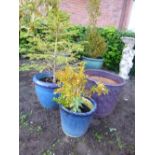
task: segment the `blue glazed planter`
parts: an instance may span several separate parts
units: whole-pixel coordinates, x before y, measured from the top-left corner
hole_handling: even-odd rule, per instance
[[[84,113],[76,113],[69,110],[65,108],[61,105],[60,107],[61,123],[62,129],[64,133],[68,136],[73,137],[80,137],[84,135],[88,129],[92,118],[96,110],[96,103],[93,99],[89,99],[92,103],[94,106],[92,110],[88,112]]]
[[[59,107],[59,106],[55,101],[54,103],[53,99],[55,96],[56,98],[59,97],[59,94],[55,94],[54,91],[57,87],[58,88],[57,84],[53,83],[44,82],[40,81],[41,78],[48,77],[52,77],[52,74],[51,74],[47,72],[48,73],[39,73],[33,76],[33,81],[35,84],[35,91],[39,101],[43,108],[44,107],[46,109],[58,109]]]
[[[119,76],[118,75],[108,71],[103,70],[89,69],[85,71],[86,76],[87,75],[94,75],[99,77],[103,77],[108,79],[113,80],[117,83],[115,84],[109,84],[105,83],[105,86],[108,88],[109,92],[107,95],[101,94],[99,97],[96,93],[92,95],[92,98],[96,101],[97,105],[97,109],[95,113],[95,116],[100,118],[104,118],[106,116],[110,115],[116,107],[118,98],[125,84],[126,83],[124,79],[123,79]],[[88,77],[86,87],[86,89],[90,89],[93,86],[97,84],[95,83],[99,82]]]
[[[101,59],[97,59],[85,57],[83,57],[83,61],[85,62],[85,69],[101,69],[103,65],[103,61],[105,60]]]

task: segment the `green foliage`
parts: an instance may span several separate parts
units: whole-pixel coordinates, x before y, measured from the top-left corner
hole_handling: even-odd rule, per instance
[[[89,23],[92,27],[96,27],[97,20],[100,15],[100,6],[101,0],[89,0],[88,3],[88,9],[89,19]]]
[[[121,39],[122,36],[135,37],[134,32],[128,31],[120,31],[113,27],[98,28],[92,34],[87,32],[91,32],[89,27],[84,27],[79,25],[75,26],[66,23],[64,28],[60,36],[61,41],[58,44],[58,55],[56,59],[57,64],[65,63],[68,60],[64,58],[65,53],[73,55],[79,58],[83,55],[93,57],[104,57],[104,67],[109,70],[117,72],[119,71],[119,65],[122,54],[122,49],[123,51],[124,44]],[[20,55],[25,55],[31,59],[46,60],[47,64],[51,64],[48,62],[53,62],[51,56],[53,52],[54,44],[54,36],[53,34],[54,30],[50,30],[51,25],[49,21],[47,16],[49,12],[47,4],[46,9],[45,17],[38,11],[36,9],[39,3],[35,4],[30,4],[34,1],[27,1],[23,4],[20,7],[20,45],[19,43],[20,49]],[[25,65],[21,66],[21,70],[36,69],[41,71],[44,69],[48,68],[49,65],[37,66],[37,64]],[[69,16],[64,13],[63,18],[61,18],[61,23],[65,18],[69,21]],[[134,70],[135,62],[130,74],[134,76]],[[49,44],[52,47],[45,46]],[[50,35],[49,31],[53,31]],[[50,5],[51,7],[52,2],[51,0]],[[35,16],[31,14],[38,14]],[[106,42],[106,48],[104,46]],[[95,51],[97,49],[94,53],[91,51]],[[48,1],[45,2],[48,4]],[[70,61],[73,59],[69,60]]]
[[[84,73],[84,64],[82,63],[78,65],[80,66],[74,67],[67,65],[64,70],[59,70],[56,74],[56,76],[59,82],[58,85],[62,86],[56,90],[56,93],[60,93],[62,95],[57,99],[55,99],[56,102],[60,104],[74,112],[81,112],[80,106],[81,108],[82,104],[84,104],[91,109],[92,109],[92,105],[89,100],[85,99],[86,96],[91,97],[92,94],[96,92],[99,94],[97,95],[101,95],[101,93],[107,94],[108,92],[107,88],[103,85],[104,84],[99,83],[91,89],[86,94],[85,87],[85,86],[87,82],[87,77]]]
[[[73,27],[73,24],[70,28],[69,27],[67,31],[73,34],[70,36],[70,41],[73,42],[80,42],[84,40],[85,38],[85,36],[87,28],[83,26],[79,25],[74,25]]]
[[[47,27],[44,20],[40,17],[44,17],[42,13],[39,9],[39,8],[42,4],[40,0],[34,1],[36,0],[26,0],[21,4],[20,5],[19,15],[20,13],[19,19],[20,23],[19,28],[19,43],[20,48],[19,51],[20,55],[26,55],[30,53],[37,53],[35,54],[41,53],[42,50],[39,45],[40,42],[39,38],[44,38],[46,33]]]
[[[110,70],[112,70],[118,72],[119,70],[119,65],[121,58],[122,52],[124,45],[121,39],[121,37],[122,37],[120,32],[115,28],[111,27],[106,27],[108,28],[100,29],[101,36],[105,37],[108,47],[107,46],[107,51],[108,52],[104,53],[104,67]]]
[[[25,128],[27,128],[29,126],[28,119],[29,115],[26,113],[20,113],[19,119],[19,123],[20,127]]]
[[[122,140],[119,134],[116,134],[116,143],[119,149],[122,150],[124,149],[125,145],[125,144]]]
[[[103,53],[106,52],[106,47],[107,47],[104,37],[101,36],[100,33],[98,33],[96,25],[97,24],[97,20],[100,14],[100,2],[102,1],[98,0],[89,0],[88,2],[88,6],[89,22],[89,26],[86,34],[84,46],[84,51],[85,51],[84,55],[89,57],[96,58],[103,57]]]
[[[100,133],[96,131],[94,133],[95,139],[99,142],[101,142],[103,139],[103,135]]]
[[[136,38],[135,37],[135,33],[132,31],[121,31],[121,35],[123,36]]]
[[[72,34],[69,38],[70,42],[77,43],[79,45],[81,45],[81,49],[80,50],[76,49],[75,57],[77,58],[81,58],[82,55],[84,55],[84,42],[87,29],[86,27],[79,25],[73,25],[75,26],[71,26],[68,30],[69,33],[73,33]]]
[[[121,37],[126,36],[131,37],[135,37],[134,32],[128,31],[120,31],[117,29],[113,27],[107,27],[103,29],[100,29],[100,31],[101,35],[105,38],[108,45],[108,48],[106,54],[105,52],[103,56],[104,60],[104,67],[110,70],[117,72],[119,71],[119,64],[121,59],[122,53],[124,47],[124,43],[122,42]],[[134,71],[131,73],[134,74]]]
[[[101,55],[103,56],[104,60],[104,68],[117,72],[119,71],[119,64],[121,59],[122,53],[124,47],[124,43],[122,42],[121,37],[126,36],[130,37],[134,37],[135,35],[135,33],[130,31],[121,31],[113,27],[107,27],[103,28],[98,28],[98,32],[104,39],[107,44],[106,52],[103,51]],[[88,56],[87,52],[88,50],[83,51],[85,52],[79,52],[79,57],[83,55]],[[80,36],[83,36],[83,34],[79,34],[79,32],[77,36],[80,38],[83,38],[80,40],[82,43],[82,39],[84,42],[85,38],[85,37],[84,38]],[[131,71],[131,75],[134,75],[134,70],[135,62],[134,65]],[[86,26],[85,29],[86,27],[84,35],[85,36],[86,36],[86,31],[87,33],[88,29]],[[75,27],[79,29],[83,29],[85,28],[78,26],[80,27]],[[96,42],[94,42],[94,47],[96,44]],[[90,46],[92,46],[91,44]]]
[[[44,155],[53,155],[53,152],[49,149],[47,150],[46,150],[41,154]]]
[[[32,124],[29,122],[29,118],[32,114],[32,110],[30,113],[25,113],[21,112],[19,116],[19,124],[20,128],[24,128],[28,130],[28,131],[32,133],[32,132],[37,133],[38,133],[38,134],[42,132],[43,129],[42,128],[40,125]]]
[[[20,64],[19,71],[31,71],[29,70],[43,71],[47,66],[47,64],[42,63],[41,65],[37,64],[32,62],[33,63],[29,62],[31,63],[26,64],[28,63],[23,63],[21,66]]]
[[[103,55],[106,51],[107,49],[107,45],[105,41],[104,36],[103,38],[99,32],[98,32],[96,28],[92,29],[94,28],[89,28],[87,32],[85,40],[86,40],[86,42],[84,48],[85,51],[84,55],[89,57],[96,58],[103,57]]]
[[[42,155],[54,155],[55,153],[54,154],[56,147],[56,146],[60,144],[60,139],[57,139],[53,141],[55,142],[51,144],[53,145],[49,148],[45,150],[40,154]]]
[[[73,53],[71,52],[78,50],[78,51],[83,50],[83,49],[80,44],[78,44],[74,42],[70,42],[69,37],[69,36],[73,34],[67,31],[71,26],[70,22],[69,21],[69,15],[64,12],[65,11],[60,10],[59,6],[60,0],[55,0],[49,1],[39,0],[37,1],[28,1],[24,3],[24,4],[20,6],[20,54],[26,53],[27,56],[32,60],[39,59],[43,59],[47,61],[47,65],[46,68],[53,70],[53,82],[55,82],[56,81],[55,76],[55,70],[57,65],[65,63],[74,59],[72,55]],[[65,54],[72,56],[69,60],[68,57],[64,57]],[[40,11],[39,7],[40,8],[44,8],[43,11]],[[29,51],[27,52],[27,48],[29,48]]]

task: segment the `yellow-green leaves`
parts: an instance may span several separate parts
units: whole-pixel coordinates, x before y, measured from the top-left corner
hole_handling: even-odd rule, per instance
[[[101,0],[88,0],[88,6],[89,22],[89,28],[86,35],[86,38],[85,38],[87,42],[85,45],[85,49],[86,55],[87,56],[94,58],[103,57],[103,53],[106,51],[107,47],[105,40],[98,32],[97,29],[97,20],[100,14],[100,4]]]
[[[93,26],[96,26],[97,20],[98,16],[99,18],[100,12],[100,4],[101,0],[88,0],[88,6],[89,20],[89,24]]]
[[[90,28],[87,30],[86,37],[86,41],[84,45],[85,45],[85,52],[87,56],[94,58],[103,57],[103,54],[106,52],[107,48],[107,44],[104,38],[104,37],[101,36],[99,32],[98,32],[96,28]]]
[[[67,62],[75,60],[73,58],[75,51],[83,51],[83,46],[79,43],[73,42],[68,39],[73,35],[73,34],[67,30],[72,26],[70,22],[70,18],[68,14],[60,9],[60,0],[26,0],[25,2],[20,5],[20,55],[23,55],[28,57],[32,60],[43,60],[47,63],[46,68],[46,69],[50,70],[49,69],[53,71],[53,82],[55,82],[55,71],[58,65],[62,65]],[[62,54],[66,55],[70,55],[71,57],[62,56]]]
[[[56,72],[56,77],[59,82],[58,81],[58,85],[61,87],[56,90],[56,93],[60,93],[61,95],[56,101],[60,104],[61,104],[65,107],[70,109],[75,112],[80,112],[80,108],[84,103],[88,108],[92,109],[92,106],[88,100],[83,98],[84,97],[92,97],[90,96],[94,93],[98,93],[98,95],[101,95],[102,93],[107,94],[108,92],[107,88],[101,83],[98,83],[97,86],[94,86],[86,93],[85,87],[87,82],[87,78],[85,74],[84,73],[84,64],[80,62],[79,66],[75,67],[68,65],[63,69],[65,70],[60,70]]]

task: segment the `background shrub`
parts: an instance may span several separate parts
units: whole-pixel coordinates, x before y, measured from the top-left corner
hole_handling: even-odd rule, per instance
[[[100,28],[99,30],[101,34],[106,40],[108,47],[106,48],[108,48],[103,57],[104,59],[104,67],[109,70],[114,70],[112,71],[118,72],[119,70],[119,65],[121,58],[122,52],[124,45],[121,39],[122,36],[120,31],[112,27],[107,27],[103,29]]]
[[[135,38],[135,33],[132,31],[121,31],[121,35],[124,36],[131,37]]]
[[[47,28],[47,26],[45,22],[40,18],[38,18],[35,21],[35,14],[38,14],[38,17],[40,16],[41,17],[41,14],[37,9],[39,5],[39,3],[37,3],[34,1],[22,1],[24,2],[20,5],[19,14],[19,19],[20,23],[19,28],[19,55],[22,56],[26,56],[26,57],[31,54],[41,53],[40,52],[39,41],[40,40],[36,38],[46,38],[47,32],[46,34]]]
[[[72,36],[70,36],[70,41],[73,42],[80,42],[84,40],[86,33],[87,28],[83,26],[77,25],[70,27],[68,30],[69,33],[72,33]]]
[[[104,28],[98,28],[98,32],[104,37],[107,43],[107,50],[104,54],[103,56],[104,60],[104,68],[112,71],[117,72],[119,71],[119,64],[121,59],[122,53],[124,47],[124,43],[122,42],[121,37],[125,36],[130,37],[135,37],[135,33],[131,31],[121,31],[113,27],[106,27]],[[74,26],[68,30],[71,31],[69,32],[73,31],[75,32],[73,36],[69,39],[74,42],[81,42],[85,40],[86,33],[88,28],[87,27],[79,26]],[[80,58],[81,56],[85,55],[84,50],[83,52],[79,52],[77,56]],[[134,69],[135,63],[131,71],[131,75],[134,75]]]
[[[107,50],[104,54],[103,56],[104,60],[104,68],[112,71],[117,72],[119,71],[119,64],[121,59],[122,53],[123,47],[124,49],[124,44],[121,39],[121,37],[125,36],[130,37],[135,37],[135,33],[131,31],[121,31],[113,27],[107,27],[103,28],[98,28],[98,31],[104,38],[107,43]],[[36,30],[31,34],[27,33],[27,29],[24,28],[20,29],[20,51],[20,55],[26,55],[29,53],[34,53],[39,52],[37,47],[37,43],[33,40],[33,37],[38,35],[44,37],[46,36],[46,26],[44,25],[38,25],[38,29]],[[74,26],[71,26],[67,31],[72,34],[69,39],[71,41],[69,42],[74,42],[81,43],[86,40],[85,39],[86,33],[88,28],[83,26],[78,25]],[[130,73],[132,75],[134,75],[135,71],[135,63],[134,63],[133,67]],[[80,58],[84,55],[84,52],[78,52],[77,57]],[[133,63],[134,62],[135,62],[135,58],[134,59]]]

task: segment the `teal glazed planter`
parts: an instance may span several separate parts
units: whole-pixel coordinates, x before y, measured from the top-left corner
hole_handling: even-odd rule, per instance
[[[93,99],[89,99],[92,103],[94,106],[92,110],[88,112],[84,113],[76,113],[71,111],[67,109],[61,105],[60,106],[61,125],[62,127],[63,132],[68,136],[73,137],[80,137],[84,135],[87,131],[89,127],[91,121],[96,110],[97,106],[96,107],[96,103]]]
[[[101,69],[103,66],[104,60],[102,59],[97,59],[93,58],[83,57],[83,61],[85,62],[85,69]]]
[[[44,82],[39,79],[41,79],[45,77],[52,77],[52,74],[48,73],[49,72],[45,72],[43,73],[39,73],[33,76],[33,81],[35,85],[35,91],[38,99],[42,107],[46,109],[51,109],[56,110],[60,107],[59,106],[54,100],[53,102],[53,98],[55,98],[59,97],[59,94],[55,94],[54,91],[58,88],[57,84],[54,83]]]

